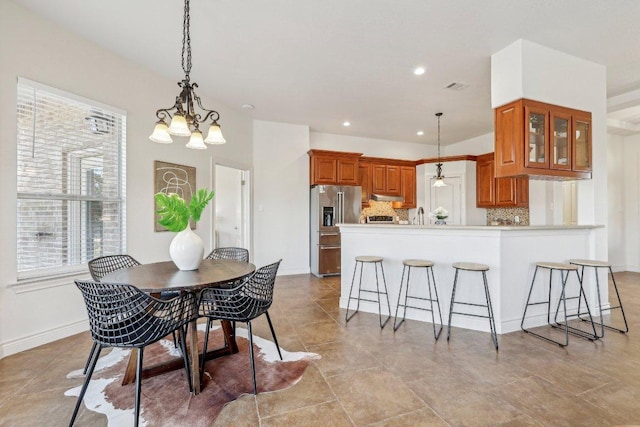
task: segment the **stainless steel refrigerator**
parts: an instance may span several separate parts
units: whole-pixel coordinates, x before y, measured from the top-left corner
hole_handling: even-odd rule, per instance
[[[341,268],[340,232],[336,224],[343,223],[359,223],[362,202],[361,197],[362,191],[360,186],[340,186],[318,185],[311,188],[310,197],[310,265],[312,274],[318,277],[322,277],[326,275],[340,275]]]

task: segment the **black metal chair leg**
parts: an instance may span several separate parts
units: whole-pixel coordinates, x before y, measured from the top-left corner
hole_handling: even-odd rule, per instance
[[[265,313],[274,341],[275,344],[281,361],[283,358],[281,352],[272,323],[268,311]]]
[[[381,306],[380,295],[378,278],[376,265],[373,266],[376,272],[376,283],[378,292],[378,296],[379,316],[381,329],[383,329],[390,319],[391,315],[390,314],[391,310],[390,309],[390,305],[387,286],[386,284],[386,280],[383,267],[382,262],[380,262],[380,266],[383,282],[384,289],[384,293],[386,300],[388,308],[388,315],[385,321],[382,323]]]
[[[611,275],[614,288],[618,301],[619,306],[615,307],[609,309],[620,308],[624,323],[625,327],[624,330],[605,325],[604,326],[610,329],[615,330],[622,333],[628,333],[629,329],[626,317],[623,306],[613,272],[611,267],[609,267],[609,271]],[[601,322],[604,323],[604,321]]]
[[[440,327],[436,336],[435,337],[436,342],[439,338],[443,329],[443,323],[441,309],[439,301],[439,297],[437,292],[437,288],[433,271],[433,267],[428,267],[431,272],[431,276],[435,295],[436,302],[439,314],[440,326]],[[433,316],[433,312],[432,310],[432,314]]]
[[[253,385],[253,394],[257,396],[257,385],[256,378],[255,365],[253,345],[253,340],[251,323],[250,320],[247,324],[248,333],[249,341],[249,351],[250,355],[251,369]]]
[[[357,268],[359,263],[357,260],[356,262],[353,273],[351,285],[348,297],[348,302],[346,311],[345,316],[345,322],[349,322],[350,319],[357,313],[358,309],[357,307],[355,312],[353,312],[351,316],[348,315],[349,313],[350,302],[352,298],[353,287],[354,285]],[[360,281],[361,283],[362,275],[362,263],[361,265],[361,270]]]
[[[91,350],[83,371],[83,375],[86,375],[87,371],[88,368],[92,359],[93,354],[96,350],[98,346],[99,345],[95,342],[93,342]]]
[[[491,334],[496,350],[498,350],[497,330],[496,330],[494,314],[488,284],[486,276],[486,272],[483,271],[482,273],[484,285],[488,311],[490,323],[490,330]]]
[[[139,423],[140,403],[141,397],[142,367],[143,363],[143,359],[144,347],[140,347],[138,350],[138,355],[136,373],[136,379],[135,402],[135,415],[134,426],[138,427]]]
[[[398,324],[398,315],[400,304],[403,286],[405,273],[407,267],[406,264],[403,268],[401,279],[400,287],[398,297],[398,302],[396,308],[395,318],[394,321],[393,330],[396,331],[405,320],[406,312],[406,308],[408,300],[409,288],[409,284],[407,281],[407,286],[404,303],[403,310],[403,314],[402,318]],[[410,273],[410,267],[409,270]]]
[[[206,356],[208,345],[209,336],[210,328],[210,321],[206,321],[206,328],[203,345],[203,350],[202,359],[200,362],[200,379],[202,383],[202,381],[204,377],[204,371],[206,360]]]
[[[453,310],[455,299],[455,295],[459,270],[457,269],[456,268],[454,279],[454,281],[450,306],[448,323],[447,340],[448,342],[450,338],[451,329],[451,325]]]
[[[88,369],[86,373],[84,382],[79,395],[71,418],[69,423],[69,427],[72,427],[75,421],[76,417],[90,381],[99,357],[102,347],[94,343],[95,351],[93,349],[88,360]]]
[[[191,371],[191,365],[189,362],[189,356],[187,351],[186,340],[186,328],[181,327],[179,330],[180,338],[180,342],[179,340],[181,351],[185,365],[185,366],[190,394],[194,392]]]

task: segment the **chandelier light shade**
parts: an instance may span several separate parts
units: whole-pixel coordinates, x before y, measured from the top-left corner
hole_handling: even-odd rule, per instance
[[[201,99],[194,91],[199,85],[190,82],[190,73],[192,64],[190,36],[190,0],[185,0],[184,9],[182,51],[182,68],[185,74],[184,79],[177,84],[181,89],[180,95],[176,96],[175,104],[169,108],[163,108],[156,111],[157,121],[153,132],[149,137],[151,141],[166,144],[173,142],[172,136],[190,137],[186,147],[193,149],[207,149],[205,143],[219,145],[226,143],[218,123],[220,117],[217,111],[207,109],[202,106]],[[207,137],[203,138],[200,124],[205,124],[210,121]],[[196,105],[200,111],[196,111]],[[170,124],[166,123],[170,120]]]
[[[443,187],[447,185],[444,181],[444,176],[442,173],[442,163],[440,159],[440,119],[443,114],[444,113],[440,112],[435,114],[437,118],[438,125],[437,132],[438,156],[438,162],[436,165],[436,174],[434,184],[433,182],[432,187]]]

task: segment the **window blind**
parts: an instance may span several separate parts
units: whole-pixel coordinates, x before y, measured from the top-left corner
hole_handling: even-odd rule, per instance
[[[125,252],[125,229],[126,114],[120,110],[24,79],[19,79],[17,89],[17,270],[19,279],[25,278],[63,274],[77,269],[94,257]]]

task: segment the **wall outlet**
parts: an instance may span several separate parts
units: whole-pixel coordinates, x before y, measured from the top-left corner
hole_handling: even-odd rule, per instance
[[[514,221],[515,223],[519,223],[520,222],[520,218],[517,214],[515,217],[514,215]]]

